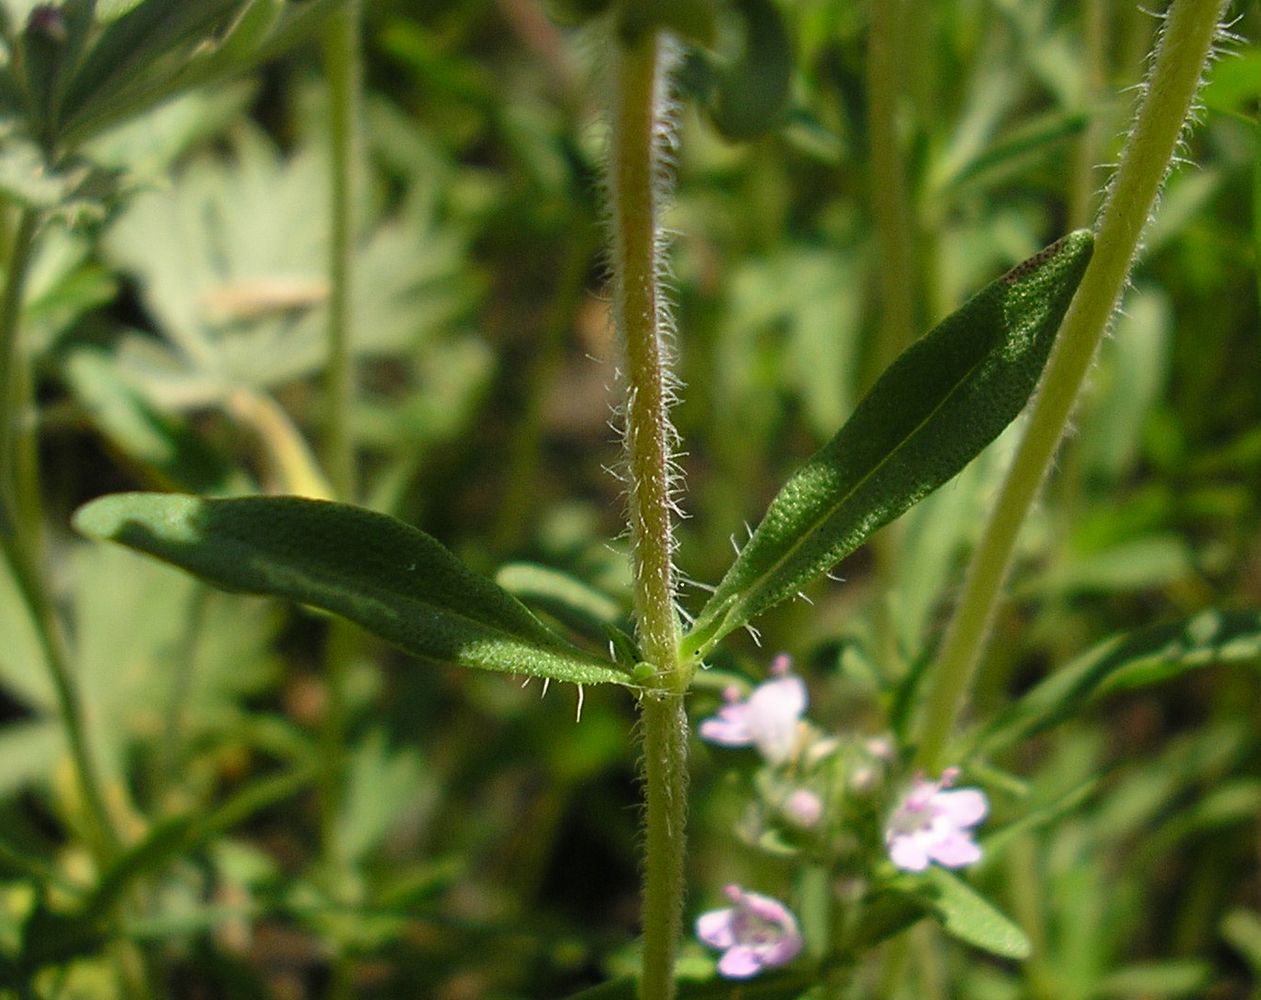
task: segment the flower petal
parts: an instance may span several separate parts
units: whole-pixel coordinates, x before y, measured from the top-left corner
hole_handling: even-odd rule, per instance
[[[761,894],[752,892],[743,892],[741,899],[741,903],[750,913],[763,922],[775,925],[787,931],[795,932],[797,928],[795,918],[784,904],[777,900]]]
[[[932,844],[928,851],[931,858],[946,867],[955,868],[967,866],[979,861],[982,856],[981,850],[965,833],[955,833]]]
[[[928,868],[929,858],[927,847],[922,837],[911,834],[900,834],[890,838],[888,845],[890,858],[896,867],[905,871],[922,872]]]
[[[976,789],[960,789],[952,791],[940,791],[933,797],[933,803],[940,813],[949,817],[955,827],[970,827],[982,822],[988,811],[988,803],[984,794]]]
[[[724,909],[707,912],[699,916],[696,923],[696,935],[701,941],[717,949],[727,949],[735,946],[736,940],[733,926],[734,908],[729,907]]]
[[[753,744],[754,739],[749,727],[749,707],[747,702],[724,706],[717,715],[703,720],[698,729],[700,737],[709,742],[725,746],[748,746]]]
[[[793,933],[786,933],[784,937],[762,951],[760,958],[762,965],[767,968],[787,964],[801,952],[803,945],[802,936],[794,929]]]
[[[720,960],[717,967],[720,974],[726,978],[739,979],[746,979],[756,975],[761,972],[764,966],[757,951],[749,946],[740,945],[731,948],[726,951]]]

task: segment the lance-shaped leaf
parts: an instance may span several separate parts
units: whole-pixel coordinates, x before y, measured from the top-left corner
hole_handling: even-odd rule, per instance
[[[1261,664],[1261,610],[1220,611],[1209,608],[1184,621],[1147,626],[1109,638],[1048,676],[992,721],[974,737],[974,752],[988,757],[1081,713],[1085,707],[1108,693],[1155,684],[1192,670],[1216,665],[1246,663]]]
[[[906,351],[888,368],[835,437],[788,480],[685,639],[685,653],[702,657],[721,638],[772,605],[792,595],[864,542],[870,535],[953,477],[1015,418],[1032,394],[1048,357],[1056,333],[1092,253],[1093,237],[1087,230],[1069,234],[990,284]]]
[[[927,874],[924,887],[927,897],[926,901],[935,916],[947,933],[967,943],[1001,957],[1020,959],[1027,958],[1032,949],[1029,939],[1021,929],[983,897],[956,876],[935,866]]]
[[[443,662],[585,684],[630,682],[627,673],[568,644],[501,588],[470,570],[433,538],[389,516],[348,505],[291,497],[253,497],[211,500],[181,495],[134,493],[102,497],[77,511],[74,526],[88,537],[114,541],[165,560],[221,588],[286,598],[341,615],[417,656]]]

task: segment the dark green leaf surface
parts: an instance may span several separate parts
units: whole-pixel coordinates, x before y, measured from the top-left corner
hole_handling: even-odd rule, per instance
[[[1222,612],[1208,609],[1185,621],[1153,626],[1110,638],[1052,674],[1016,702],[981,733],[977,741],[978,752],[989,755],[1008,747],[1077,714],[1093,699],[1109,691],[1151,685],[1193,669],[1222,663],[1261,662],[1261,611]]]
[[[67,86],[62,108],[65,121],[93,114],[93,107],[111,100],[116,91],[132,83],[139,73],[156,59],[182,46],[197,42],[225,24],[243,6],[240,0],[199,0],[196,4],[182,0],[146,0],[107,26],[88,52]]]
[[[628,676],[611,665],[570,646],[497,585],[473,573],[433,538],[388,516],[352,506],[292,497],[255,497],[211,501],[191,496],[140,493],[107,496],[89,504],[75,514],[75,528],[91,537],[118,542],[174,564],[222,588],[287,598],[344,616],[411,653],[431,660],[585,684],[629,682]]]
[[[714,124],[728,139],[739,140],[752,139],[774,127],[785,113],[789,99],[794,55],[789,34],[780,10],[767,0],[739,0],[734,5],[743,21],[744,45],[739,57],[731,64],[718,66],[716,88],[710,111]]]
[[[886,371],[838,434],[787,482],[700,616],[685,643],[686,653],[701,657],[722,637],[793,593],[862,544],[870,535],[956,475],[1016,417],[1034,391],[1058,329],[1090,257],[1094,238],[1085,230],[1068,235],[997,279],[906,351]]]

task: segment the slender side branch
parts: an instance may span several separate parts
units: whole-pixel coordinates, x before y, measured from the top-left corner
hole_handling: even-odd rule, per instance
[[[330,198],[331,220],[329,272],[329,360],[327,372],[328,409],[325,460],[331,484],[339,500],[354,502],[356,490],[355,450],[349,427],[354,395],[354,371],[350,345],[352,314],[351,264],[355,241],[357,134],[361,102],[360,31],[360,0],[350,0],[330,16],[324,35],[324,59],[329,90],[330,166]]]
[[[323,55],[328,88],[330,147],[330,228],[327,396],[327,427],[323,457],[333,495],[349,504],[357,500],[358,482],[355,445],[351,425],[355,396],[355,369],[351,346],[353,338],[353,303],[352,262],[357,239],[356,214],[358,196],[359,122],[362,113],[361,0],[348,0],[329,17],[323,36]],[[359,638],[355,628],[342,620],[331,623],[325,642],[324,658],[326,701],[320,741],[322,769],[320,784],[321,841],[331,891],[336,898],[342,893],[347,865],[339,821],[343,810],[346,780],[345,742],[348,713],[348,673]],[[346,1000],[354,995],[354,963],[343,947],[333,961],[328,992],[329,1000]]]
[[[681,929],[686,810],[687,728],[683,696],[689,679],[677,656],[680,634],[675,602],[675,574],[672,558],[671,454],[675,436],[667,415],[671,396],[666,314],[660,284],[662,242],[659,220],[665,166],[668,42],[653,30],[618,40],[615,68],[609,183],[615,320],[625,354],[625,425],[630,529],[633,551],[638,638],[645,659],[657,669],[653,688],[642,696],[645,799],[645,863],[643,909],[643,967],[640,988],[643,1000],[669,1000],[673,995],[673,966]]]
[[[867,71],[870,142],[870,196],[876,231],[879,265],[881,318],[876,345],[865,381],[869,384],[912,342],[915,332],[915,307],[918,283],[915,276],[912,216],[903,154],[897,128],[898,95],[902,92],[906,68],[904,64],[903,29],[907,14],[904,0],[871,0]]]
[[[917,763],[932,772],[940,768],[943,750],[973,683],[981,651],[1012,556],[1018,531],[1049,467],[1089,367],[1122,290],[1160,186],[1169,169],[1200,82],[1226,0],[1175,0],[1169,11],[1146,82],[1145,93],[1098,223],[1094,253],[1062,327],[1026,430],[972,562],[959,604],[929,679],[917,750]]]
[[[14,235],[0,302],[0,549],[11,570],[36,632],[53,683],[82,800],[92,848],[101,863],[116,855],[120,842],[107,809],[97,768],[90,752],[83,709],[72,670],[70,655],[49,597],[43,570],[38,533],[38,482],[33,457],[33,444],[25,441],[31,403],[29,366],[18,347],[21,305],[39,221],[36,211],[24,208]]]

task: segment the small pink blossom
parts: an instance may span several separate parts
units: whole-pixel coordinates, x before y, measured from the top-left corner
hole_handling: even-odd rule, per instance
[[[791,673],[791,659],[782,653],[771,665],[772,679],[757,686],[747,700],[741,698],[737,689],[729,688],[725,694],[727,703],[718,714],[700,723],[699,732],[702,739],[724,746],[755,746],[770,764],[779,765],[790,760],[797,745],[799,724],[808,704],[807,690],[802,680]]]
[[[782,812],[787,819],[796,826],[805,829],[810,829],[817,825],[822,817],[823,811],[823,803],[817,794],[805,788],[799,788],[790,794],[784,802],[782,808]]]
[[[802,950],[802,939],[796,920],[788,908],[775,899],[756,893],[746,892],[736,885],[728,885],[725,891],[733,906],[701,914],[696,923],[696,934],[701,941],[724,952],[718,963],[718,972],[727,979],[750,979],[764,970],[789,963]]]
[[[958,769],[950,768],[944,772],[940,781],[932,782],[919,775],[891,817],[884,834],[890,857],[896,866],[904,871],[923,872],[932,861],[949,868],[960,868],[974,863],[981,858],[981,850],[973,840],[973,828],[983,820],[988,810],[987,798],[980,790],[968,788],[948,791],[958,774]]]

